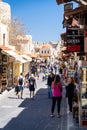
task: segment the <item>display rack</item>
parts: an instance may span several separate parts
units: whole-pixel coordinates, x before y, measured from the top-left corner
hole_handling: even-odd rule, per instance
[[[2,88],[3,90],[2,91],[7,88],[7,56],[3,54],[2,55],[2,61],[1,65],[2,69]]]
[[[79,122],[81,126],[83,126],[87,127],[87,86],[86,85],[82,85],[81,90],[81,97],[80,102],[79,106],[80,104],[79,109],[80,107],[79,116]]]

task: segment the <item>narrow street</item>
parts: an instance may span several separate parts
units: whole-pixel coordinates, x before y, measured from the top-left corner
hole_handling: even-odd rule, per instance
[[[30,99],[29,96],[29,92],[28,88],[25,88],[24,90],[23,99],[18,99],[16,94],[15,94],[14,90],[9,91],[11,92],[6,93],[2,96],[1,94],[0,97],[0,130],[85,130],[85,128],[80,128],[77,123],[75,123],[71,115],[67,113],[67,105],[65,97],[63,95],[62,104],[62,110],[61,108],[62,113],[62,117],[60,118],[56,117],[57,113],[55,108],[55,116],[54,118],[50,117],[51,99],[48,99],[47,94],[47,88],[46,81],[43,82],[42,79],[42,75],[40,75],[40,79],[38,80],[37,81],[37,87],[35,97],[34,99]]]

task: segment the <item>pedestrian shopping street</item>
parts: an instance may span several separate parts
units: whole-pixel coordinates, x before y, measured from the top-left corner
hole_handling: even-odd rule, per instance
[[[34,99],[30,99],[29,96],[29,92],[28,88],[24,88],[23,99],[18,99],[16,93],[15,95],[14,89],[8,92],[6,92],[1,95],[0,96],[0,130],[85,130],[87,129],[83,127],[81,128],[77,122],[76,124],[75,118],[74,120],[71,113],[68,113],[67,103],[66,101],[65,94],[63,94],[62,102],[61,107],[61,114],[62,114],[61,118],[58,118],[57,116],[57,112],[55,108],[55,115],[53,118],[51,117],[50,116],[51,103],[51,99],[48,99],[47,92],[47,88],[46,81],[42,81],[42,76],[40,73],[40,78],[41,79],[37,80],[37,84],[36,93]],[[65,90],[62,92],[65,93]]]

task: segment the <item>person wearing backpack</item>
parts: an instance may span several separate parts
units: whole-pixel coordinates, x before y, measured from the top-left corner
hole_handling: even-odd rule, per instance
[[[21,100],[23,97],[22,98],[23,94],[23,90],[24,82],[24,78],[23,73],[20,73],[20,76],[18,78],[18,88],[19,86],[18,98],[21,96]]]
[[[36,82],[36,78],[35,80],[34,74],[31,74],[30,78],[29,79],[29,88],[30,94],[30,98],[34,98],[35,87],[36,88],[37,87]]]

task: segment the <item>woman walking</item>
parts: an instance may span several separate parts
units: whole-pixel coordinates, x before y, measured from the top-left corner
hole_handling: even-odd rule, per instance
[[[69,108],[69,111],[72,112],[72,107],[74,94],[75,86],[76,88],[74,77],[71,77],[70,80],[70,82],[67,87],[67,95]]]
[[[58,115],[56,116],[60,117],[61,116],[60,112],[60,108],[62,96],[62,84],[60,80],[60,76],[58,75],[56,75],[53,82],[52,83],[52,102],[51,113],[51,117],[55,116],[54,115],[54,111],[56,103],[57,101],[57,113]]]

